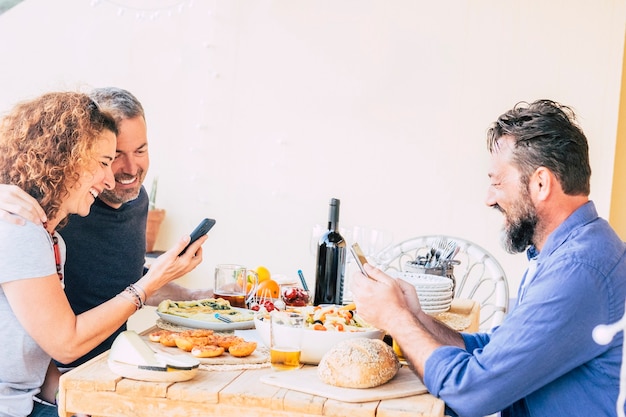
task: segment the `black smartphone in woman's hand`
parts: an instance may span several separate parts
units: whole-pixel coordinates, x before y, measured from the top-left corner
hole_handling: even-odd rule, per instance
[[[180,256],[184,254],[189,246],[202,236],[207,234],[210,229],[215,225],[216,221],[214,219],[204,218],[200,223],[191,233],[191,239],[189,243],[183,250],[179,255]]]

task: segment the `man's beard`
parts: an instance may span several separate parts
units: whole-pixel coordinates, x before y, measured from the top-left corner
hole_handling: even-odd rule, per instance
[[[145,177],[145,173],[143,170],[139,170],[136,176],[138,180],[138,185],[131,189],[120,189],[116,187],[112,190],[103,190],[99,197],[103,202],[114,205],[120,205],[136,199],[138,197],[143,181]],[[120,174],[118,178],[117,176],[115,181],[127,179],[124,174]]]
[[[511,208],[518,214],[514,217],[504,213],[508,220],[503,229],[501,235],[501,242],[504,249],[509,253],[514,254],[524,252],[529,246],[533,244],[538,222],[537,212],[532,204],[527,189],[521,194],[518,204]]]
[[[115,190],[104,190],[98,197],[105,202],[112,204],[123,204],[136,199],[138,197],[140,189],[140,186],[135,189],[122,190],[124,191],[113,189]]]

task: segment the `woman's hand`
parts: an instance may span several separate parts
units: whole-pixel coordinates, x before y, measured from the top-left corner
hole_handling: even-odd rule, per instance
[[[148,271],[137,283],[145,291],[148,298],[159,289],[168,283],[182,276],[196,268],[202,261],[202,250],[201,245],[208,239],[207,235],[201,236],[198,240],[191,244],[184,254],[179,256],[180,252],[185,248],[190,241],[190,236],[188,235],[179,240],[177,244],[159,257],[153,262]]]

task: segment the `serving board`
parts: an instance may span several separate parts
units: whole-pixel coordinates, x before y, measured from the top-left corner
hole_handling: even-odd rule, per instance
[[[141,369],[136,365],[127,364],[113,360],[110,357],[107,362],[111,371],[123,377],[139,381],[158,382],[177,382],[190,380],[198,373],[198,367],[187,370],[178,370],[158,371]]]
[[[259,379],[264,383],[288,389],[346,402],[364,402],[403,397],[425,393],[427,389],[421,380],[407,367],[402,367],[392,380],[378,387],[363,389],[344,388],[329,385],[322,382],[317,375],[317,367],[306,367],[297,370],[289,371],[277,371],[263,376]]]

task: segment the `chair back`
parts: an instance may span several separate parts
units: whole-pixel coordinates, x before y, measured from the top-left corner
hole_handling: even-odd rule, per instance
[[[400,272],[405,271],[406,264],[424,256],[435,246],[443,241],[454,242],[459,249],[453,259],[460,262],[454,266],[455,291],[453,297],[476,300],[480,305],[480,331],[487,331],[501,323],[508,310],[509,294],[508,284],[504,270],[495,258],[488,252],[477,244],[464,239],[451,236],[437,235],[428,235],[412,238],[395,245],[377,254],[372,260],[382,271],[393,270]]]

